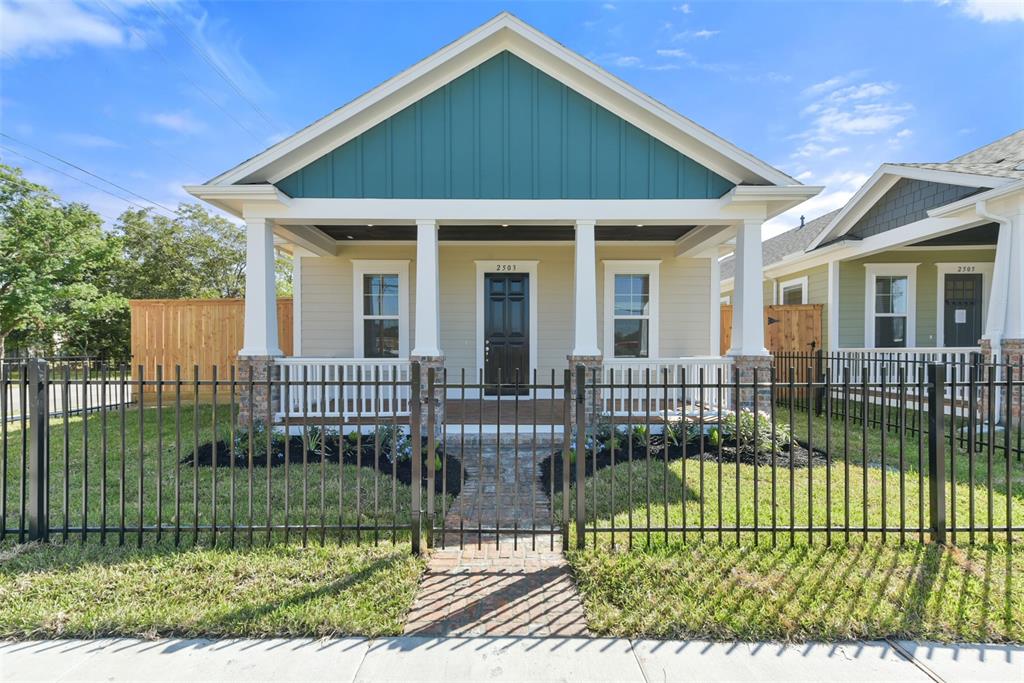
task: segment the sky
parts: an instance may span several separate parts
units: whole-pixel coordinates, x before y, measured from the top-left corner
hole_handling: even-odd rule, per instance
[[[66,200],[87,202],[110,224],[129,206],[150,206],[162,214],[191,199],[181,186],[206,181],[328,113],[506,10],[708,129],[807,184],[825,185],[823,193],[770,223],[766,237],[841,206],[883,162],[944,161],[1024,127],[1024,0],[943,0],[848,2],[285,2],[162,0],[30,1],[0,0],[0,161],[23,168],[28,179],[50,186]]]

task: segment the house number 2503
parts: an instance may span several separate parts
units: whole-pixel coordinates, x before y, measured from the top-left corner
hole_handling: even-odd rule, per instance
[[[514,264],[497,264],[497,272],[511,272],[517,270],[517,266]]]
[[[966,265],[962,265],[957,267],[957,273],[972,273],[976,271],[976,266]]]

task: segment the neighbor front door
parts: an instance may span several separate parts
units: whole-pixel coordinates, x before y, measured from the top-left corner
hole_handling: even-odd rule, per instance
[[[944,347],[970,347],[977,346],[982,334],[982,274],[947,274],[945,278],[944,293]]]
[[[529,274],[487,273],[484,279],[484,371],[486,384],[496,384],[500,380],[503,386],[502,394],[516,393],[514,385],[517,377],[521,383],[526,384],[531,380],[529,373],[530,364],[529,349]],[[498,392],[493,385],[486,392],[492,396]]]

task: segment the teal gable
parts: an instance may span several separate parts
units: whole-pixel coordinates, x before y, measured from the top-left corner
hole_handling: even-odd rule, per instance
[[[513,55],[506,50],[277,183],[278,188],[290,196],[300,198],[603,199],[705,199],[722,197],[733,184]]]

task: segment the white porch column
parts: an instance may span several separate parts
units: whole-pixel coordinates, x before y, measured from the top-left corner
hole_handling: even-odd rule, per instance
[[[263,218],[246,218],[246,224],[245,317],[243,347],[239,352],[239,356],[260,357],[270,357],[283,355],[279,345],[278,334],[275,270],[275,259],[273,243],[273,221]]]
[[[436,221],[432,219],[417,220],[416,283],[415,341],[411,356],[435,358],[442,356],[439,338],[439,282],[438,227]]]
[[[738,230],[736,240],[732,340],[728,355],[733,356],[768,356],[764,341],[763,283],[763,262],[761,236],[762,224],[761,219],[743,220]]]
[[[1003,328],[1003,337],[1007,339],[1024,339],[1024,204],[1020,204],[1016,215],[1012,216],[1008,228],[1010,233],[1009,237],[1008,262],[1004,262],[1007,267],[1007,300],[1006,315]],[[998,248],[1002,248],[1002,233],[1000,237]]]
[[[597,301],[595,227],[596,220],[577,220],[575,231],[574,308],[574,342],[571,355],[575,357],[597,357],[601,355],[597,340]]]
[[[720,353],[720,345],[721,298],[720,265],[717,250],[710,255],[709,318],[710,329],[709,342],[709,355],[717,357]]]

